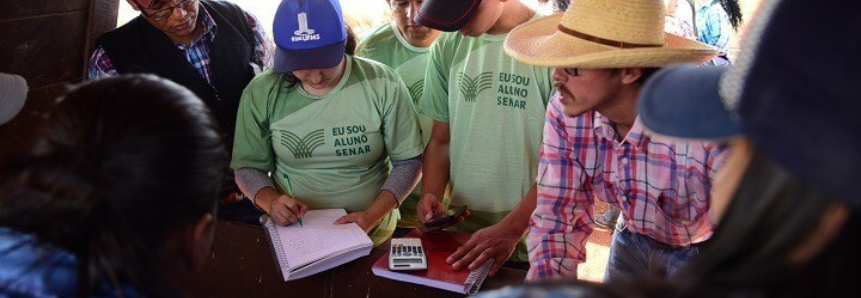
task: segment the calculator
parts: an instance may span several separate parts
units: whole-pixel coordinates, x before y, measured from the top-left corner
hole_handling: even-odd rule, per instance
[[[427,262],[426,253],[422,245],[420,238],[392,238],[391,241],[389,257],[389,269],[393,271],[414,270],[427,270]]]

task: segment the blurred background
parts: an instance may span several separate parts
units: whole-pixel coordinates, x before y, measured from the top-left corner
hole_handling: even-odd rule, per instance
[[[342,8],[348,23],[360,39],[373,28],[380,24],[390,21],[389,10],[386,0],[341,0]],[[227,0],[240,6],[244,9],[254,14],[265,26],[266,32],[271,36],[272,24],[277,7],[281,0]],[[744,17],[744,22],[747,23],[762,0],[741,0],[740,2]],[[121,2],[117,25],[121,26],[133,18],[138,14],[129,6]],[[552,1],[545,2],[537,0],[521,0],[527,5],[545,14],[552,14]],[[738,55],[740,37],[744,31],[743,27],[733,37],[729,56],[734,58]]]

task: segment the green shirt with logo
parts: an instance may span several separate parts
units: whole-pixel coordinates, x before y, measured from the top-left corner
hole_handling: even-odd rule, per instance
[[[424,78],[428,59],[429,47],[418,47],[410,45],[398,29],[396,23],[391,22],[382,25],[373,30],[359,45],[356,55],[375,60],[391,67],[399,74],[408,88],[412,98],[415,104],[421,98],[424,85]],[[416,208],[421,190],[421,182],[399,207],[400,214],[399,227],[414,228],[420,225],[417,215]],[[418,116],[421,127],[423,144],[426,144],[429,139],[433,121],[427,116],[420,114]],[[447,206],[448,200],[446,199],[443,205]]]
[[[552,91],[551,70],[519,63],[503,53],[503,42],[507,34],[466,37],[456,33],[443,33],[431,48],[420,111],[433,119],[450,124],[450,180],[453,206],[468,205],[472,215],[464,222],[451,228],[458,231],[472,232],[499,222],[518,204],[531,188],[537,173],[539,148],[541,144],[545,110]],[[521,242],[511,259],[517,261],[528,261],[525,245]]]
[[[390,67],[365,59],[345,55],[346,63],[345,71],[339,83],[323,97],[307,94],[299,83],[292,88],[282,75],[268,71],[255,78],[243,92],[238,115],[232,163],[232,169],[253,168],[271,173],[278,191],[289,194],[312,209],[344,208],[349,212],[366,210],[376,198],[387,177],[389,169],[387,159],[404,160],[418,156],[424,151],[413,102],[405,85]],[[377,246],[390,237],[394,230],[399,212],[395,208],[369,235]]]

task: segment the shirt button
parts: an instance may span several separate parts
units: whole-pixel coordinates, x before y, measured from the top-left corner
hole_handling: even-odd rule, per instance
[[[627,165],[628,163],[628,158],[623,158],[622,161],[622,163]]]

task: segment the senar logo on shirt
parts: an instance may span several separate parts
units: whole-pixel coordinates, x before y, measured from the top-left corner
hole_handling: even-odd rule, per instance
[[[467,102],[475,102],[479,94],[485,90],[490,89],[492,85],[492,72],[484,72],[473,78],[461,71],[458,75],[458,79],[460,82],[460,91],[462,92],[464,97]]]
[[[410,94],[414,104],[418,104],[418,102],[423,94],[424,80],[425,79],[421,79],[416,82],[407,88]]]
[[[311,132],[302,138],[300,138],[294,133],[287,131],[283,131],[282,136],[281,144],[290,150],[296,159],[313,158],[313,153],[316,148],[324,144],[324,129],[320,129]]]
[[[299,29],[293,32],[295,34],[291,39],[292,42],[296,42],[303,41],[301,42],[317,40],[321,39],[320,35],[315,33],[315,29],[310,29],[308,23],[307,16],[308,15],[304,12],[297,14]]]

